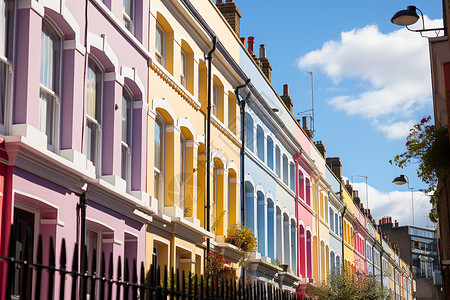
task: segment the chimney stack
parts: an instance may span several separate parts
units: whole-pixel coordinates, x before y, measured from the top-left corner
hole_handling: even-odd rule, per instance
[[[261,69],[269,81],[270,83],[271,81],[271,75],[272,67],[269,61],[266,56],[266,49],[264,44],[262,44],[260,45],[259,54],[259,60],[261,68]]]
[[[216,6],[222,14],[233,30],[237,35],[238,36],[240,36],[240,24],[241,14],[236,4],[231,0],[226,0],[225,4],[222,0],[217,0],[216,5]]]
[[[341,175],[341,171],[342,165],[339,157],[328,157],[330,158],[326,158],[326,163],[337,178],[342,181]],[[353,194],[351,193],[353,192],[349,191],[350,194]]]
[[[254,39],[256,39],[252,36],[248,37],[248,50],[251,55],[254,55]]]
[[[240,37],[241,42],[244,46],[245,48],[245,37]]]
[[[289,94],[289,91],[288,84],[284,84],[283,87],[283,94],[281,97],[281,98],[285,104],[291,114],[292,114],[293,104],[293,102]]]
[[[326,150],[324,144],[323,145],[322,141],[316,141],[318,142],[314,142],[314,144],[323,157],[325,160],[326,158]]]
[[[308,137],[312,140],[312,134],[311,130],[308,129],[307,120],[307,116],[302,116],[301,123],[302,125],[301,126],[304,131]],[[297,121],[300,125],[300,120],[298,120]]]

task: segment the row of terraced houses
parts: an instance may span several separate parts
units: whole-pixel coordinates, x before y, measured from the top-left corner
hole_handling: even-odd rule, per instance
[[[36,246],[38,234],[60,246],[63,238],[69,246],[84,241],[90,254],[95,249],[112,255],[116,264],[118,256],[144,263],[147,269],[152,264],[203,274],[207,248],[224,254],[236,277],[243,273],[238,264],[243,252],[226,241],[227,231],[232,224],[244,223],[253,230],[258,242],[257,249],[249,256],[245,274],[248,279],[274,285],[287,290],[304,294],[306,286],[326,279],[328,273],[344,266],[361,272],[377,274],[394,299],[413,299],[414,283],[410,269],[399,257],[398,250],[382,237],[368,210],[364,209],[350,183],[342,181],[340,158],[326,158],[324,144],[314,142],[305,120],[296,120],[292,112],[294,102],[289,95],[289,87],[285,84],[281,96],[271,84],[271,66],[263,44],[256,51],[254,37],[240,37],[240,12],[234,1],[186,0],[91,0],[79,1],[57,0],[0,0],[0,210],[0,249],[3,256],[7,255],[11,224],[18,225],[18,246],[27,230],[32,233],[32,243]],[[86,209],[85,230],[80,227],[81,209]],[[68,261],[78,253],[68,250]],[[5,292],[5,282],[1,282],[2,299]],[[5,278],[6,270],[2,268],[0,278]],[[28,292],[18,289],[17,297]]]

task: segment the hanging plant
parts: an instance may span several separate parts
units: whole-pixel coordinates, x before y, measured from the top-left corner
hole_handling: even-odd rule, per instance
[[[227,236],[225,242],[229,243],[233,245],[246,252],[253,252],[257,246],[257,242],[252,230],[246,226],[242,224],[232,224],[228,229]]]

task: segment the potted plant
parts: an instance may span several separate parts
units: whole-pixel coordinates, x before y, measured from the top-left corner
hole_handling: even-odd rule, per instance
[[[226,242],[231,244],[246,252],[253,252],[257,246],[257,242],[254,234],[251,229],[246,226],[242,224],[233,224],[229,227],[225,241]]]

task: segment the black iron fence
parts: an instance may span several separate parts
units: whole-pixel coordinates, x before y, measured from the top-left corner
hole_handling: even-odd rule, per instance
[[[8,276],[0,282],[3,286],[6,280],[7,299],[134,299],[240,299],[244,300],[263,299],[276,300],[280,299],[295,300],[304,298],[275,286],[262,283],[249,283],[242,280],[237,281],[231,278],[207,277],[165,268],[161,269],[152,265],[146,273],[143,262],[139,265],[134,259],[131,263],[126,258],[123,263],[119,256],[117,264],[113,264],[113,256],[111,252],[107,262],[104,251],[101,255],[100,262],[97,262],[95,250],[89,258],[85,246],[79,255],[78,244],[74,246],[74,253],[71,268],[68,267],[65,240],[62,240],[59,261],[57,265],[53,238],[49,239],[48,251],[45,265],[43,261],[44,251],[42,236],[38,238],[35,261],[33,258],[33,245],[30,232],[25,233],[26,238],[18,242],[16,233],[13,227],[10,242],[9,253],[8,257],[0,256],[0,264],[8,269]],[[138,280],[138,271],[140,275]]]

